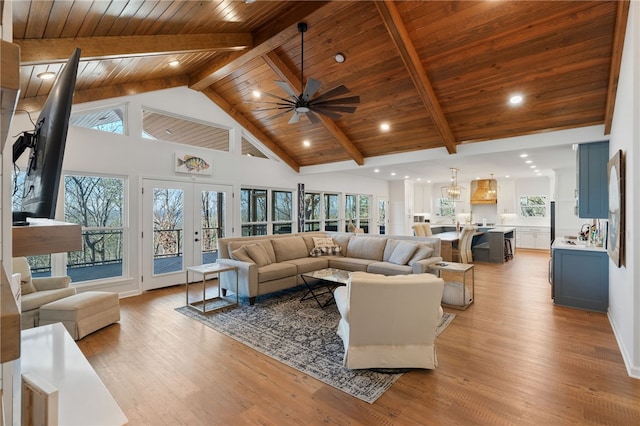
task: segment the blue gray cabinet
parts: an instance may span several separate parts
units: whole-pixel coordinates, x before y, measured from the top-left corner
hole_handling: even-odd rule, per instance
[[[583,218],[594,218],[607,219],[608,215],[608,194],[607,171],[607,164],[609,157],[609,141],[583,144],[578,145],[577,162],[577,186],[578,198],[577,202],[578,212],[578,217]]]
[[[552,279],[554,304],[594,311],[606,312],[608,308],[608,269],[609,261],[607,251],[600,251],[565,249],[559,249],[553,248],[552,253],[553,274]]]

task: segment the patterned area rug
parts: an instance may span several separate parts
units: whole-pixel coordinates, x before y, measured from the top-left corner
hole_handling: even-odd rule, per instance
[[[372,403],[384,393],[406,370],[385,372],[372,370],[351,370],[342,366],[344,352],[342,340],[336,333],[340,315],[335,304],[321,310],[313,299],[299,302],[305,290],[298,287],[258,298],[256,305],[250,307],[248,299],[240,299],[240,306],[210,313],[204,315],[188,307],[175,308],[178,312],[197,320],[218,331],[264,354],[364,401]],[[445,313],[436,334],[440,334],[456,315]]]

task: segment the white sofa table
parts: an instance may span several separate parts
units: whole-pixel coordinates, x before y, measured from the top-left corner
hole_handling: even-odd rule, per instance
[[[106,425],[123,425],[129,421],[68,332],[60,322],[22,331],[21,373],[25,374],[29,373],[38,377],[58,390],[58,424],[63,425],[93,426]]]

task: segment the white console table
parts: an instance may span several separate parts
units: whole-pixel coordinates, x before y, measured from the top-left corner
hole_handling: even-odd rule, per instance
[[[21,370],[23,374],[31,373],[58,389],[58,425],[96,425],[123,425],[129,421],[68,332],[61,323],[22,330],[22,337]]]

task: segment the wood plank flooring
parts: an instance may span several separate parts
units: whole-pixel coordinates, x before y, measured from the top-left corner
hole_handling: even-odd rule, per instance
[[[180,286],[147,292],[140,296],[121,300],[121,322],[85,337],[79,345],[133,425],[285,425],[318,424],[359,425],[623,425],[640,424],[640,380],[629,378],[606,314],[553,306],[547,279],[549,252],[518,250],[514,260],[502,265],[476,263],[475,302],[465,311],[447,309],[458,316],[437,340],[439,367],[433,371],[413,371],[406,374],[373,404],[360,401],[261,354],[173,310],[185,304],[184,287]]]

